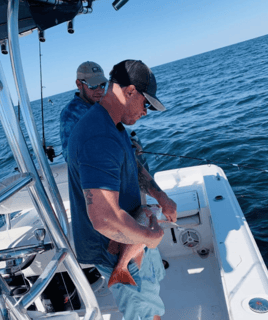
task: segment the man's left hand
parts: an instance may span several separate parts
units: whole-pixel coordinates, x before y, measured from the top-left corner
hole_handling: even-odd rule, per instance
[[[171,199],[169,198],[165,192],[164,191],[158,199],[157,199],[159,204],[162,208],[162,212],[166,217],[168,221],[175,222],[177,221],[177,206],[175,202]]]

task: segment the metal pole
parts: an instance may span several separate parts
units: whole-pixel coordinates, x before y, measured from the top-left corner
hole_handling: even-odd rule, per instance
[[[56,213],[62,228],[66,236],[69,237],[69,230],[67,217],[63,203],[57,186],[52,174],[51,169],[46,158],[35,123],[31,108],[25,81],[24,76],[20,52],[19,42],[18,19],[19,1],[9,0],[8,5],[7,19],[8,21],[8,34],[9,46],[12,69],[20,104],[21,112],[23,116],[25,125],[36,157],[40,167],[43,176],[47,181],[49,192],[51,196],[53,204],[54,204]]]
[[[0,62],[0,119],[8,141],[15,159],[22,174],[32,173],[36,184],[28,187],[32,200],[33,200],[39,214],[47,228],[47,231],[53,233],[54,229],[61,230],[58,219],[56,217],[53,209],[37,171],[30,155],[16,116],[7,86],[7,84],[2,67]],[[58,248],[60,248],[59,241],[57,241],[57,234],[50,235],[55,241]]]
[[[0,286],[0,320],[10,320],[9,317],[8,311],[6,307],[4,299],[2,295],[2,290]]]

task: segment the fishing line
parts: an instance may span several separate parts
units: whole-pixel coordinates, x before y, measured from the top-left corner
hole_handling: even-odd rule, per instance
[[[143,151],[139,151],[139,153],[150,154],[155,155],[159,158],[158,156],[166,156],[178,158],[183,159],[188,159],[200,161],[200,163],[205,162],[208,164],[214,164],[212,163],[218,164],[222,164],[232,166],[238,168],[238,169],[243,168],[255,170],[266,173],[268,173],[268,170],[263,169],[254,167],[247,165],[243,165],[239,164],[229,163],[221,161],[216,161],[208,159],[203,158],[199,158],[186,156],[169,154],[165,153],[159,153],[146,151],[142,150]]]
[[[61,276],[65,289],[66,293],[67,293],[67,297],[65,297],[64,304],[67,304],[69,302],[71,306],[72,311],[74,311],[74,309],[72,301],[72,296],[73,296],[75,292],[74,290],[73,294],[70,295],[68,290],[67,285],[65,282],[63,275],[63,273],[61,272],[59,272]],[[77,288],[73,289],[76,290],[76,289]]]
[[[58,156],[62,155],[62,152],[60,153],[59,154],[54,156],[54,158],[58,157]]]
[[[239,194],[235,194],[237,198],[241,198],[248,197],[256,198],[256,194],[244,194],[246,195]],[[268,196],[259,197],[258,195],[258,199],[267,199]]]
[[[221,161],[214,161],[214,160],[198,158],[185,156],[171,154],[165,153],[158,153],[141,150],[140,149],[139,154],[145,153],[143,154],[149,154],[156,155],[156,160],[159,160],[159,156],[167,156],[182,159],[188,159],[200,161],[199,164],[199,166],[202,162],[206,162],[208,165],[214,163],[227,165],[232,166],[238,168],[239,171],[240,167],[243,168],[249,169],[256,170],[260,172],[268,173],[268,170],[263,169],[254,167],[248,165],[244,165],[229,163]],[[252,197],[256,197],[256,195],[252,194],[246,194],[244,195],[240,194],[236,195],[236,194],[234,195],[238,198]],[[264,196],[259,199],[267,199],[267,196]]]

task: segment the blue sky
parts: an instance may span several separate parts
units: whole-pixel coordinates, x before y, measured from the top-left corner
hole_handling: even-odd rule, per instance
[[[120,11],[115,11],[112,6],[113,0],[98,0],[93,3],[93,13],[76,17],[74,23],[75,33],[72,35],[67,32],[67,27],[65,23],[46,31],[46,42],[42,43],[42,47],[43,91],[45,97],[75,89],[75,82],[76,70],[79,64],[88,60],[97,62],[102,66],[107,77],[113,65],[125,59],[140,59],[150,67],[152,67],[254,38],[268,34],[267,14],[268,10],[268,0],[262,0],[139,0],[130,0]],[[38,40],[36,31],[30,35],[20,38],[22,60],[30,101],[40,99],[40,90]],[[17,97],[9,63],[9,56],[0,55],[0,59],[10,86],[10,90],[15,104],[17,104]]]

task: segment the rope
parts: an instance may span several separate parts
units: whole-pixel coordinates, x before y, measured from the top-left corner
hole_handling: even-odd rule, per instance
[[[143,151],[139,151],[139,153],[152,154],[152,155],[161,156],[166,156],[179,158],[195,160],[208,163],[209,164],[213,163],[218,164],[222,164],[231,166],[239,168],[245,168],[255,170],[266,173],[268,173],[268,170],[263,169],[254,167],[247,165],[243,165],[239,164],[229,163],[221,161],[216,161],[208,159],[199,158],[176,155],[164,153],[158,153],[146,151],[142,150]]]

